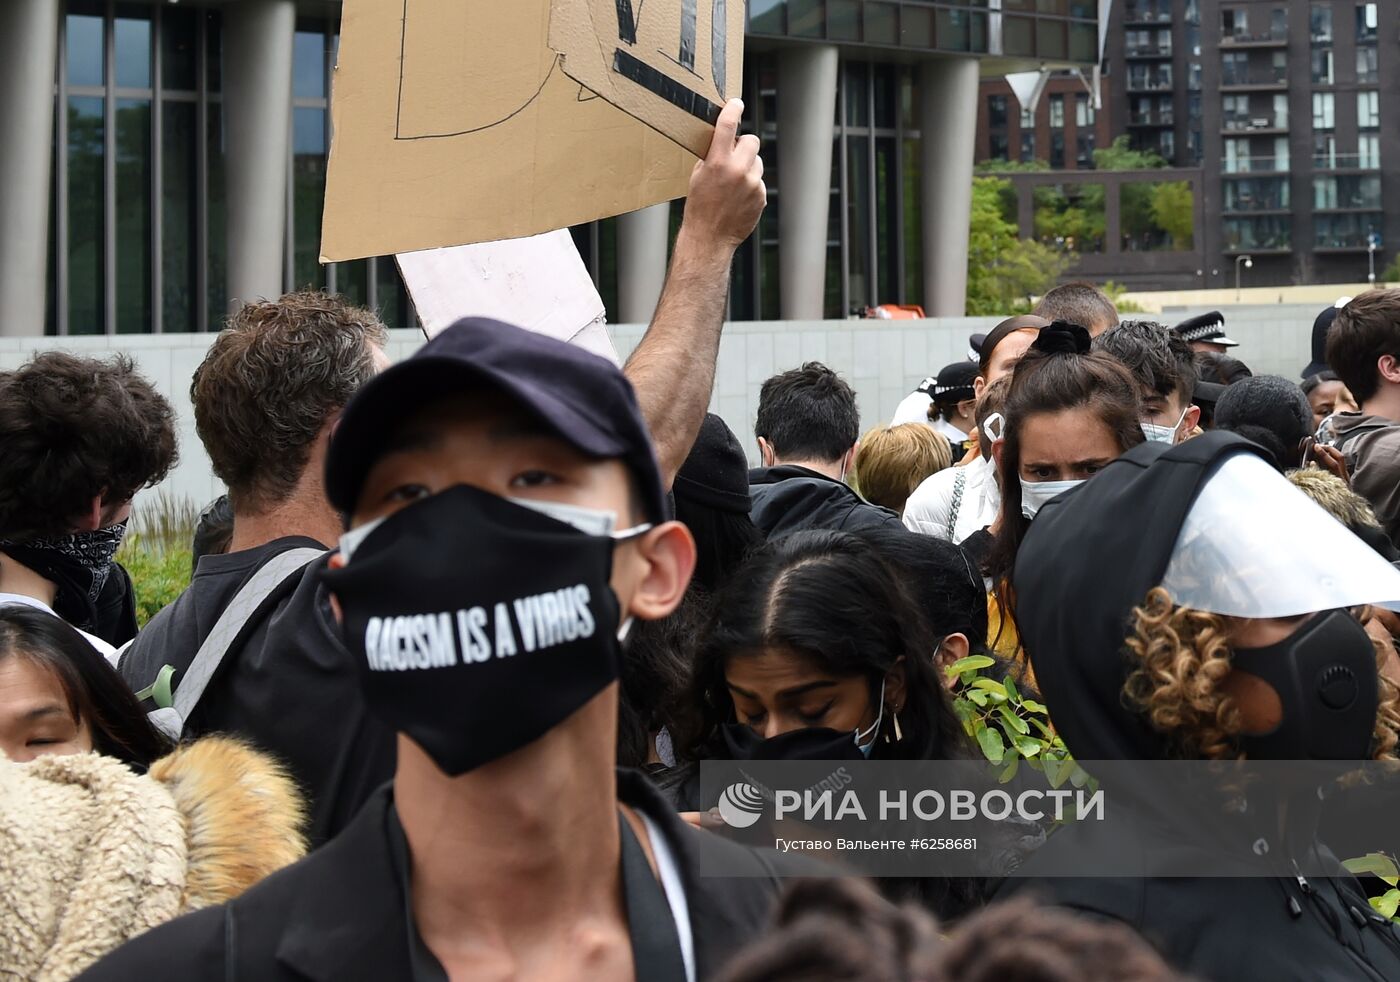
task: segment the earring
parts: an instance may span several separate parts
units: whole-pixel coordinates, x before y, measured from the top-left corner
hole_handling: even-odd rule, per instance
[[[899,742],[902,741],[902,733],[897,713],[893,714],[893,718],[895,737],[895,742]]]

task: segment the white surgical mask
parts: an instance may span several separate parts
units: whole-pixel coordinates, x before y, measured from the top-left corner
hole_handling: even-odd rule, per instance
[[[596,509],[556,502],[518,498],[507,498],[514,504],[533,510],[570,526],[585,534],[612,538],[617,541],[625,541],[648,531],[654,526],[650,523],[645,523],[616,531],[617,514],[610,510]],[[350,561],[356,548],[389,516],[383,516],[348,531],[340,537],[340,551],[346,561]]]
[[[1078,480],[1046,481],[1033,483],[1021,482],[1022,503],[1021,508],[1023,516],[1028,519],[1033,519],[1042,506],[1047,502],[1061,494],[1083,483],[1083,479]]]
[[[1147,440],[1151,442],[1159,442],[1169,444],[1175,444],[1178,430],[1185,417],[1187,410],[1183,409],[1182,413],[1174,425],[1170,427],[1145,421],[1140,422],[1141,428]]]
[[[868,758],[872,752],[883,718],[885,687],[885,680],[882,680],[877,718],[865,731],[855,731],[853,738],[855,743],[864,756]]]

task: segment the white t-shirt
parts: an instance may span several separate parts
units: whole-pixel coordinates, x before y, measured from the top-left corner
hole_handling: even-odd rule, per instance
[[[940,416],[937,420],[931,421],[934,429],[947,438],[955,450],[954,464],[960,459],[957,455],[957,447],[968,439],[968,434],[964,432],[955,425]]]
[[[0,593],[0,606],[7,604],[18,604],[41,610],[56,617],[58,616],[50,607],[39,600],[28,596],[10,593]],[[111,663],[115,666],[116,658],[116,649],[111,644],[100,638],[75,628],[91,645]]]
[[[969,536],[994,522],[1000,509],[1000,494],[995,479],[993,462],[980,458],[963,467],[947,468],[932,475],[919,485],[908,499],[903,516],[904,525],[911,530],[959,543]],[[957,514],[951,514],[958,483],[962,485]]]

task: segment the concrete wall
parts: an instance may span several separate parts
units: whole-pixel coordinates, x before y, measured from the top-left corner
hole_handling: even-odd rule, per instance
[[[728,324],[722,341],[712,409],[724,418],[754,456],[752,429],[761,382],[771,375],[809,360],[823,361],[851,381],[857,392],[864,430],[889,419],[898,403],[921,378],[966,355],[969,334],[988,331],[999,318],[947,318],[921,321],[877,321],[749,322]],[[214,336],[205,333],[150,336],[0,338],[0,369],[16,368],[36,351],[57,348],[92,357],[125,351],[171,401],[179,417],[180,464],[158,491],[204,504],[222,492],[196,435],[188,385]],[[1315,304],[1225,308],[1228,333],[1242,344],[1237,353],[1257,374],[1274,373],[1293,379],[1309,359],[1311,325],[1318,308]],[[410,354],[422,341],[417,330],[392,331],[389,354],[396,361]],[[611,327],[620,356],[627,357],[646,330],[643,325],[618,325]],[[1185,311],[1162,316],[1169,324],[1189,315]]]

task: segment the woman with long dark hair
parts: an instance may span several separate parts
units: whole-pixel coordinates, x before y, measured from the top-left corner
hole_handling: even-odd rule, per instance
[[[141,771],[173,747],[148,720],[145,711],[115,669],[70,625],[44,610],[13,604],[0,606],[0,752],[19,763],[41,755],[94,752],[117,759]]]
[[[957,755],[961,731],[936,677],[932,637],[894,572],[872,545],[850,533],[808,531],[776,539],[755,553],[715,598],[714,611],[696,656],[691,704],[699,714],[681,748],[686,759],[805,758],[940,759]]]
[[[1002,437],[992,447],[1001,487],[1001,512],[993,529],[985,567],[993,590],[991,645],[1002,656],[1025,662],[1015,631],[1014,601],[1007,584],[1021,543],[1041,506],[1084,483],[1121,454],[1144,442],[1138,388],[1127,368],[1103,352],[1091,352],[1088,332],[1081,326],[1057,322],[1042,330],[1015,370],[1007,396]]]

